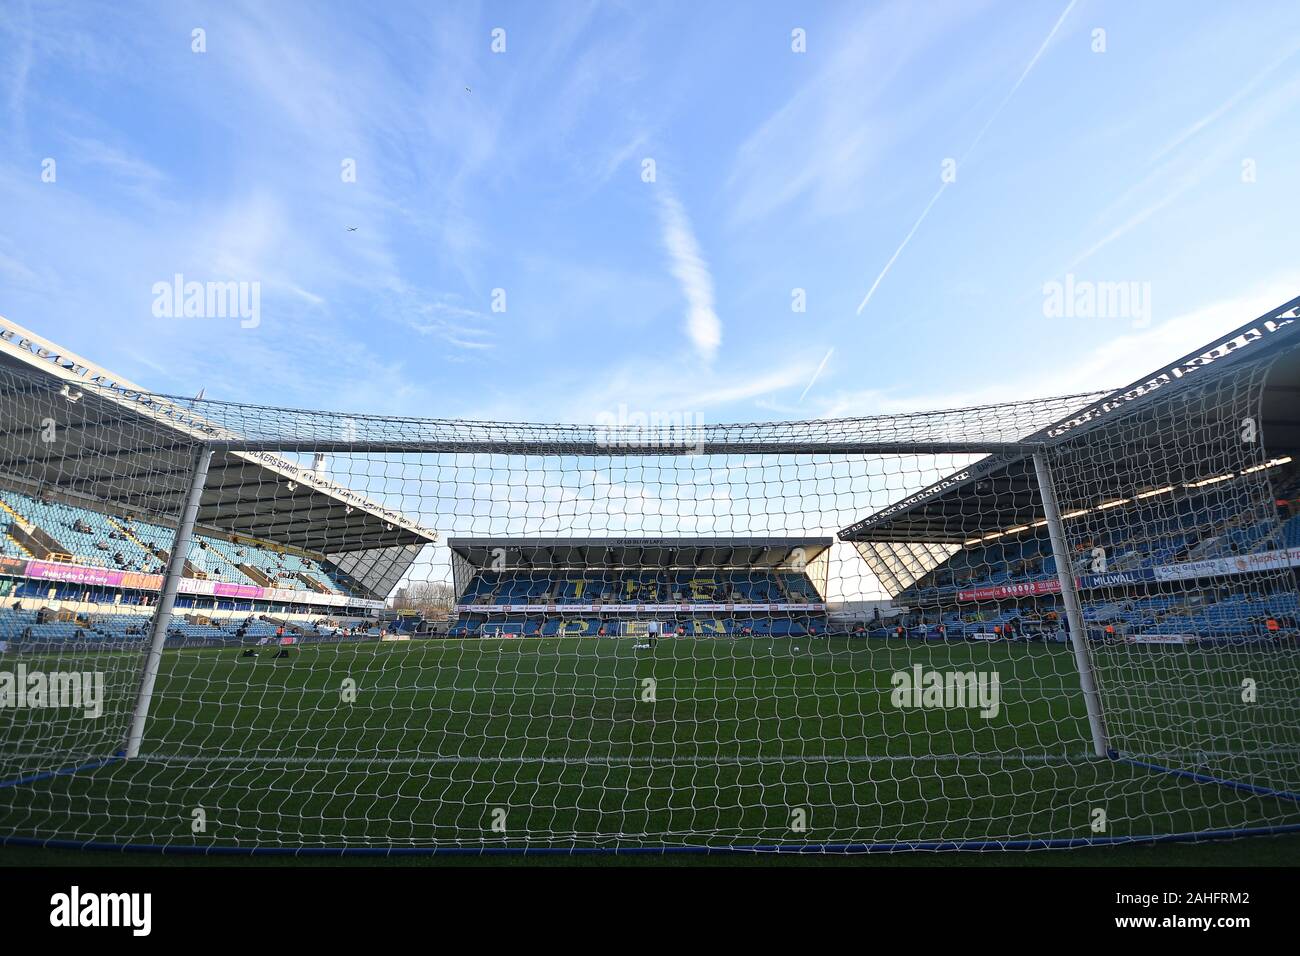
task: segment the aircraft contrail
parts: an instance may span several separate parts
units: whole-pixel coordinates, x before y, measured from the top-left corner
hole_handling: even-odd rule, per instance
[[[1076,4],[1077,0],[1070,1],[1019,77],[980,130],[959,161],[959,167],[974,150],[1010,100],[1018,90],[1039,60],[1064,21]],[[939,198],[950,183],[944,182],[929,202],[872,284],[868,292],[856,310],[856,314],[860,315],[885,276],[925,219]]]

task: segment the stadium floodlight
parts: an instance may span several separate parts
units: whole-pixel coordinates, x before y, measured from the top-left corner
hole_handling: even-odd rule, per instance
[[[1097,394],[951,410],[835,420],[640,430],[343,415],[166,397],[85,384],[75,405],[60,396],[60,379],[0,367],[0,837],[9,842],[285,852],[790,850],[795,851],[1046,848],[1300,829],[1300,661],[1291,504],[1300,501],[1300,468],[1258,426],[1268,366],[1236,362],[1129,402]]]

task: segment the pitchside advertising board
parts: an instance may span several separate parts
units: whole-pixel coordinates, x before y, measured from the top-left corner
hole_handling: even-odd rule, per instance
[[[664,604],[567,604],[462,604],[457,606],[458,613],[580,613],[673,614],[710,611],[717,612],[764,612],[775,611],[801,613],[820,613],[826,610],[825,603],[785,604],[728,604],[712,603]]]
[[[51,561],[29,560],[4,557],[0,562],[0,574],[59,583],[69,583],[95,587],[107,587],[161,591],[164,576]],[[202,596],[229,597],[283,603],[295,603],[339,607],[345,606],[378,609],[385,607],[380,601],[291,589],[272,588],[182,577],[178,584],[180,593]]]
[[[673,629],[663,622],[655,620],[612,621],[598,630],[605,637],[628,637],[643,638],[656,637],[674,634]],[[481,633],[488,636],[504,638],[522,637],[524,625],[520,623],[498,623],[490,622],[482,624]],[[701,637],[715,634],[720,637],[729,636],[721,622],[697,621],[694,637]],[[554,637],[576,636],[572,631],[566,633],[563,624]],[[585,630],[577,636],[591,636]],[[582,622],[570,622],[577,625]]]
[[[1076,581],[1076,586],[1081,590],[1116,587],[1155,582],[1170,582],[1216,576],[1229,576],[1249,573],[1300,567],[1300,547],[1225,558],[1125,571],[1081,576]],[[1053,594],[1060,592],[1060,581],[1055,578],[1015,584],[990,586],[956,591],[957,601],[980,601]]]

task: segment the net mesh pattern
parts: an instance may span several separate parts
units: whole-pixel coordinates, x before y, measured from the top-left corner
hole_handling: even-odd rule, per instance
[[[223,404],[81,386],[16,371],[0,371],[0,813],[4,837],[180,847],[429,849],[1053,846],[1172,834],[1238,831],[1297,824],[1297,606],[1291,561],[1300,478],[1287,457],[1269,454],[1259,422],[1263,370],[1215,376],[1049,438],[1044,432],[1103,393],[956,410],[824,421],[729,425],[620,421],[594,427],[400,419]],[[200,461],[196,524],[184,555],[171,554]],[[1052,548],[1043,490],[1058,504],[1065,554]],[[176,588],[172,615],[156,613],[170,577]],[[1094,708],[1081,689],[1085,667],[1099,688]],[[1072,623],[1062,597],[1077,592],[1081,615]],[[133,719],[143,730],[137,754],[126,750]],[[157,683],[141,680],[156,649]]]

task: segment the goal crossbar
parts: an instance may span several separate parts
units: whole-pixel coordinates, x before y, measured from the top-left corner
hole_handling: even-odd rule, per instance
[[[707,455],[1030,455],[1048,443],[921,441],[841,442],[757,442],[701,440],[697,443],[673,439],[658,440],[653,434],[609,443],[592,441],[496,440],[475,441],[469,440],[426,441],[422,440],[345,441],[317,440],[216,440],[202,443],[213,452],[266,452],[284,454],[491,454],[511,456],[622,457],[659,457]]]

